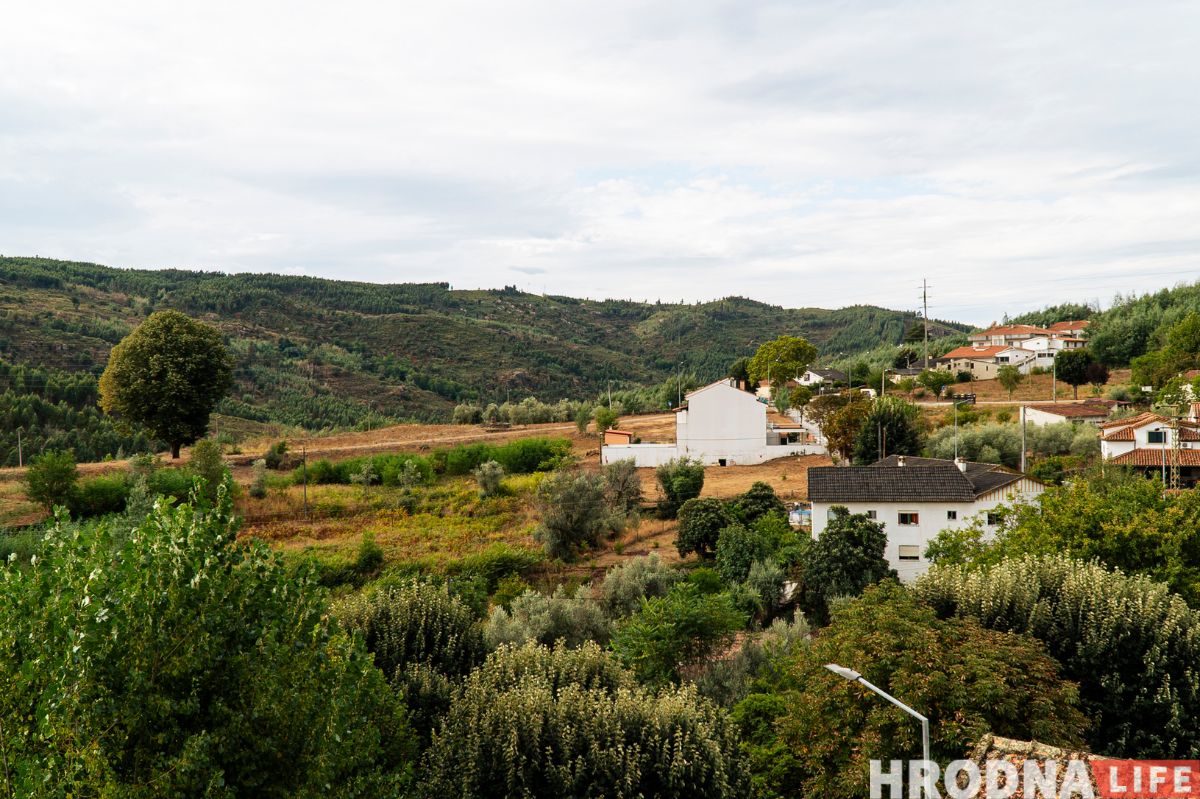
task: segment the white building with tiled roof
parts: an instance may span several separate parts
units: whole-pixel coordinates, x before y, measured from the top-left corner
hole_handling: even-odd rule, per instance
[[[808,494],[812,504],[813,534],[816,538],[827,526],[833,506],[845,506],[851,513],[863,514],[884,524],[887,541],[885,556],[902,581],[911,581],[929,569],[924,549],[941,530],[965,527],[977,519],[994,528],[997,520],[991,515],[997,506],[1017,498],[1030,501],[1044,490],[1044,484],[1027,476],[994,464],[899,456],[891,456],[868,467],[817,467],[808,469]]]
[[[676,441],[672,443],[614,443],[601,446],[601,461],[605,464],[632,458],[638,467],[655,467],[675,458],[686,457],[700,460],[703,464],[724,466],[755,464],[791,455],[826,454],[826,449],[814,425],[798,422],[773,412],[753,394],[736,387],[730,380],[720,380],[686,395],[686,404],[676,412]]]

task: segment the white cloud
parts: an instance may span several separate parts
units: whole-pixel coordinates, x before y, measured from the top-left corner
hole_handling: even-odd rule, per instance
[[[1106,297],[1197,276],[1194,256],[1200,237],[1200,161],[1194,153],[1200,7],[1184,2],[847,2],[479,3],[125,2],[28,4],[5,15],[11,35],[0,53],[0,250],[128,265],[291,271],[376,281],[446,280],[463,287],[517,282],[527,289],[567,294],[688,300],[739,294],[787,305],[841,306],[859,301],[912,309],[923,276],[933,285],[931,313],[978,322],[1052,302]]]

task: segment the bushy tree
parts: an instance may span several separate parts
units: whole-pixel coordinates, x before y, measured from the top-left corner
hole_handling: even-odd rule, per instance
[[[1143,574],[1166,583],[1192,605],[1200,605],[1200,492],[1164,493],[1161,482],[1112,468],[1087,473],[1064,486],[1048,489],[1031,502],[1018,502],[998,507],[999,526],[988,526],[980,517],[961,529],[944,531],[930,543],[927,556],[938,563],[995,564],[1012,557],[1066,553],[1085,561],[1096,561],[1129,574]]]
[[[784,678],[782,670],[787,667],[790,656],[809,643],[811,630],[802,613],[796,613],[793,620],[777,619],[763,631],[746,636],[741,645],[732,656],[713,660],[695,681],[699,693],[725,707],[732,707],[746,697],[754,683],[759,681],[766,685],[774,685]]]
[[[877,461],[885,455],[919,455],[922,450],[919,414],[919,409],[914,405],[896,397],[882,397],[872,402],[855,439],[853,447],[853,462],[857,465],[868,465]]]
[[[334,614],[346,629],[361,636],[377,667],[404,697],[413,715],[413,725],[427,739],[436,721],[446,711],[453,681],[460,679],[483,661],[486,651],[482,632],[470,608],[444,588],[420,581],[408,581],[372,592],[355,594],[339,602],[333,609]]]
[[[483,421],[483,409],[478,405],[471,403],[461,403],[454,408],[452,415],[452,423],[465,425],[478,424]]]
[[[534,535],[542,542],[549,556],[566,560],[574,559],[581,548],[595,547],[605,536],[620,530],[624,523],[624,516],[614,512],[609,504],[603,476],[582,470],[562,470],[550,474],[537,486],[536,503],[542,519]]]
[[[597,432],[602,433],[607,430],[615,427],[619,417],[617,411],[610,407],[602,406],[598,406],[594,409],[593,416]]]
[[[616,619],[630,615],[639,608],[643,599],[664,596],[682,577],[681,572],[665,564],[657,555],[653,554],[632,559],[609,570],[599,587],[597,599],[608,619]]]
[[[729,583],[739,583],[745,580],[753,563],[767,558],[770,553],[769,544],[760,532],[736,523],[721,530],[718,538],[716,550],[716,568],[722,579]]]
[[[926,369],[919,374],[917,378],[917,383],[931,392],[935,397],[939,397],[947,386],[951,385],[956,382],[956,376],[948,371],[933,369]]]
[[[303,574],[299,579],[263,544],[235,542],[235,520],[224,497],[213,512],[162,504],[132,528],[118,516],[78,527],[59,519],[49,531],[35,564],[0,569],[0,746],[7,764],[4,777],[12,795],[26,797],[99,796],[145,797],[176,796],[268,797],[375,796],[395,790],[392,777],[403,765],[410,740],[400,708],[369,658],[330,622],[322,593]]]
[[[656,476],[663,495],[658,505],[660,515],[666,518],[675,518],[682,504],[688,500],[699,496],[704,484],[704,467],[699,461],[684,457],[668,461],[656,468]]]
[[[573,590],[561,585],[549,596],[530,589],[514,599],[509,610],[499,607],[493,609],[484,627],[484,635],[489,647],[495,648],[505,644],[523,644],[530,641],[550,646],[561,640],[567,647],[576,648],[591,640],[605,646],[611,636],[612,625],[599,603],[592,597],[590,587],[586,586]]]
[[[49,451],[32,459],[25,475],[26,493],[30,500],[39,504],[49,511],[56,505],[67,505],[78,480],[78,471],[73,453],[69,451]]]
[[[1021,451],[1021,436],[1019,424],[991,424],[960,425],[956,430],[951,427],[944,427],[931,434],[927,442],[927,451],[932,458],[951,459],[958,455],[970,461],[995,463],[1014,468],[1019,468]],[[1035,428],[1030,427],[1027,431],[1031,437],[1039,435],[1033,432]]]
[[[783,502],[779,499],[773,487],[763,481],[756,481],[748,490],[735,498],[732,504],[734,514],[745,524],[752,525],[765,516],[773,514],[786,517],[787,509]]]
[[[193,474],[203,480],[202,493],[210,501],[214,501],[218,489],[224,482],[229,473],[222,457],[220,446],[214,441],[210,439],[203,439],[196,442],[191,451],[188,467]]]
[[[1200,750],[1200,729],[1193,721],[1200,713],[1200,674],[1194,666],[1200,659],[1200,620],[1181,598],[1170,593],[1167,586],[1144,577],[1129,577],[1096,564],[1087,564],[1062,555],[1010,559],[975,571],[962,566],[935,566],[916,586],[917,594],[943,617],[968,617],[990,629],[1031,635],[1043,641],[1048,652],[1062,664],[1064,676],[1079,682],[1083,710],[1094,723],[1088,738],[1090,751],[1131,758],[1196,757]]]
[[[1089,349],[1084,348],[1063,351],[1056,356],[1055,362],[1056,374],[1058,379],[1072,386],[1074,397],[1078,399],[1078,387],[1089,382],[1090,371],[1094,368],[1095,361]]]
[[[830,519],[818,538],[808,549],[803,565],[803,603],[806,614],[811,621],[820,624],[827,622],[829,601],[838,596],[858,596],[868,586],[895,575],[884,555],[887,539],[883,524],[870,519],[864,514],[851,514],[845,507],[835,506],[830,509]]]
[[[702,559],[708,558],[715,554],[718,538],[721,530],[733,524],[735,520],[728,504],[718,498],[696,498],[688,499],[679,509],[677,532],[675,545],[680,555],[684,557],[694,552]]]
[[[264,499],[267,495],[267,487],[266,483],[267,473],[267,467],[265,459],[256,459],[252,465],[252,477],[251,484],[248,490],[250,496],[257,499]]]
[[[1009,399],[1011,400],[1014,392],[1021,384],[1025,380],[1025,375],[1015,366],[1010,363],[1000,367],[997,371],[996,379],[1000,384],[1008,393]]]
[[[731,799],[744,796],[747,787],[738,756],[736,736],[726,714],[688,688],[653,692],[642,688],[593,643],[576,650],[533,646],[499,648],[468,680],[456,698],[424,761],[422,794],[427,796],[516,797],[556,799],[567,796],[630,796]]]
[[[617,512],[622,513],[630,520],[636,519],[639,514],[643,498],[641,479],[637,471],[636,462],[632,459],[624,459],[607,464],[604,468],[604,481],[610,504]]]
[[[871,403],[861,395],[845,404],[825,417],[820,427],[829,449],[845,459],[849,459],[852,455],[854,446],[865,424],[866,419],[870,412]]]
[[[634,672],[643,683],[662,684],[679,681],[681,670],[699,665],[715,651],[732,640],[733,634],[744,626],[746,617],[737,610],[727,594],[701,594],[694,585],[685,583],[674,586],[665,597],[646,599],[636,613],[618,623],[611,645],[619,660]]]
[[[751,381],[756,384],[761,381],[770,380],[773,385],[781,385],[795,378],[807,369],[817,357],[817,349],[804,338],[786,335],[760,345],[756,352],[747,365],[747,371]]]
[[[180,447],[206,435],[210,415],[217,402],[224,397],[232,384],[231,360],[223,345],[220,332],[177,311],[156,311],[112,349],[106,369],[100,379],[100,403],[105,412],[144,426],[157,438],[170,443],[173,458],[178,458]]]
[[[857,799],[868,794],[870,760],[896,758],[921,752],[921,728],[910,716],[880,700],[876,695],[825,670],[825,663],[835,663],[860,671],[865,678],[930,717],[931,755],[937,763],[959,758],[986,733],[1071,747],[1081,744],[1089,719],[1080,711],[1077,685],[1060,678],[1058,664],[1031,638],[984,629],[971,620],[942,620],[896,583],[886,583],[873,588],[835,614],[832,624],[791,659],[780,693],[751,695],[739,705],[736,715],[741,724],[757,786],[765,796],[818,796],[833,799]]]

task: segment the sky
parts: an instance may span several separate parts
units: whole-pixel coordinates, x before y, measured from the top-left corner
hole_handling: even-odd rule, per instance
[[[920,308],[921,280],[928,280],[930,316],[981,324],[1064,300],[1110,304],[1117,293],[1139,293],[1200,278],[1200,46],[1200,4],[1183,0],[939,2],[667,1],[333,2],[68,0],[6,7],[0,61],[0,253],[82,260],[127,267],[276,272],[378,282],[447,281],[457,288],[514,286],[537,293],[689,302],[738,295],[789,307],[873,304],[905,310]]]

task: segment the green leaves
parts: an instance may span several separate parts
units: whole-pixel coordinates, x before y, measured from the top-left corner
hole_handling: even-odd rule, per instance
[[[131,530],[115,518],[99,524],[74,526],[60,518],[47,535],[40,555],[27,570],[9,566],[0,572],[0,708],[6,752],[15,765],[18,796],[111,795],[148,798],[165,795],[262,796],[317,796],[326,783],[341,785],[346,796],[381,788],[406,757],[407,726],[381,676],[353,644],[326,620],[322,597],[305,581],[295,582],[265,546],[238,547],[235,526],[222,493],[218,509],[207,512],[159,503],[153,513]]]
[[[761,345],[747,365],[747,371],[751,381],[755,383],[769,379],[773,385],[782,384],[799,376],[817,358],[817,349],[804,338],[785,335]]]
[[[145,426],[153,435],[171,444],[173,456],[177,456],[179,447],[205,436],[211,411],[232,385],[232,366],[218,330],[176,311],[161,311],[153,314],[111,350],[107,367],[100,380],[100,403],[106,412]]]

